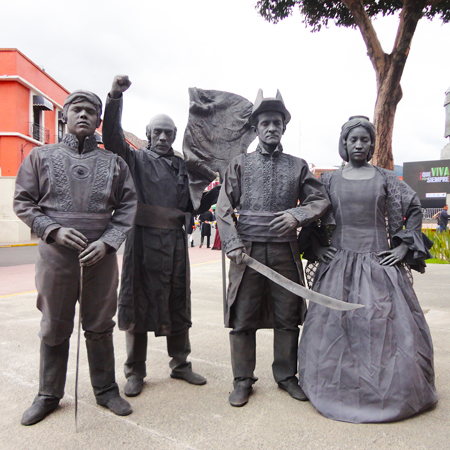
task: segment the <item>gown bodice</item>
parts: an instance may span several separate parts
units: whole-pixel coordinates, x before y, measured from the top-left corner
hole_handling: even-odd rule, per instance
[[[336,228],[333,232],[331,245],[335,248],[359,253],[378,252],[389,249],[386,226],[385,212],[386,200],[386,183],[384,177],[376,170],[373,178],[366,180],[349,180],[344,178],[341,171],[334,174],[330,189],[330,198],[336,223]]]

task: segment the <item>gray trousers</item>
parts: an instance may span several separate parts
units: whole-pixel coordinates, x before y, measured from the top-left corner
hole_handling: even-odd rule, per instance
[[[147,344],[148,340],[147,332],[132,332],[126,331],[126,338],[127,359],[124,366],[124,372],[127,379],[132,375],[142,378],[146,377]],[[168,355],[172,358],[169,365],[173,373],[184,373],[193,369],[191,363],[186,360],[191,351],[189,336],[189,329],[173,335],[166,336]]]
[[[69,347],[69,340],[73,330],[76,304],[79,299],[79,288],[80,272],[78,252],[55,243],[49,244],[39,241],[39,255],[36,267],[36,286],[38,291],[37,306],[42,313],[40,334],[41,342],[39,395],[61,399],[64,395]],[[84,268],[82,305],[81,303],[82,326],[85,333],[91,381],[98,404],[105,404],[110,397],[118,394],[118,387],[115,381],[114,352],[112,334],[115,323],[113,319],[117,306],[117,293],[118,275],[117,258],[115,253],[110,253],[95,265]]]

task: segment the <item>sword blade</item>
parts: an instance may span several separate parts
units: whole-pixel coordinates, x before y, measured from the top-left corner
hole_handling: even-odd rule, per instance
[[[301,297],[303,297],[313,302],[329,308],[341,311],[350,311],[365,307],[363,305],[350,303],[335,299],[308,289],[290,280],[254,259],[245,253],[243,256],[243,262],[249,267],[291,292]]]
[[[75,385],[75,420],[76,432],[78,432],[77,420],[78,416],[78,386],[79,366],[80,350],[81,328],[82,307],[83,285],[83,267],[84,266],[80,265],[80,277],[79,300],[79,304],[78,325],[77,348],[76,364]]]

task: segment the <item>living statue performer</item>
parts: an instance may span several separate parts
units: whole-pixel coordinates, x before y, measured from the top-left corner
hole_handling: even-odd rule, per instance
[[[127,75],[115,76],[106,104],[103,128],[103,139],[107,147],[122,157],[130,168],[136,187],[138,198],[138,205],[135,224],[126,243],[119,298],[119,328],[126,331],[127,358],[124,369],[127,380],[124,391],[127,396],[138,396],[143,389],[143,381],[146,376],[147,332],[152,331],[158,336],[166,336],[172,378],[181,379],[195,385],[205,385],[206,379],[192,370],[192,365],[187,359],[190,352],[189,329],[191,325],[191,313],[188,254],[186,240],[186,230],[190,220],[190,213],[197,214],[207,210],[217,199],[218,187],[203,196],[198,212],[194,211],[189,194],[188,177],[184,160],[174,154],[172,144],[176,137],[177,130],[171,118],[166,115],[157,115],[151,119],[146,131],[149,142],[147,147],[136,151],[128,145],[124,136],[121,124],[123,94],[132,84]]]
[[[85,334],[91,381],[97,403],[109,409],[117,415],[126,415],[132,412],[129,402],[120,397],[115,378],[113,336],[114,320],[117,304],[118,270],[116,252],[131,229],[136,212],[136,193],[130,172],[124,161],[112,153],[99,148],[94,133],[101,122],[102,102],[96,95],[88,91],[78,90],[69,95],[64,103],[63,120],[67,123],[68,133],[60,143],[35,147],[23,162],[17,175],[14,202],[14,211],[40,238],[38,246],[39,254],[36,266],[37,307],[42,313],[40,336],[41,340],[40,355],[39,392],[32,405],[22,416],[22,425],[34,425],[57,407],[64,394],[69,348],[69,341],[73,328],[76,302],[79,298],[80,263],[83,267],[83,295],[81,307],[82,326]]]
[[[343,313],[310,303],[299,347],[299,377],[300,385],[311,402],[324,416],[337,420],[356,423],[393,421],[405,418],[429,408],[437,402],[434,380],[433,347],[429,329],[413,288],[408,266],[423,273],[432,243],[421,233],[422,215],[420,202],[415,192],[392,172],[369,164],[375,145],[375,129],[365,116],[353,116],[342,128],[339,143],[339,155],[348,163],[343,169],[321,175],[333,207],[321,220],[320,227],[308,227],[303,229],[300,237],[309,260],[320,260],[314,280],[313,290],[347,302],[364,304],[366,308]],[[331,232],[331,246],[327,246]]]
[[[264,98],[260,89],[250,118],[259,139],[259,144],[255,152],[235,157],[228,166],[216,209],[216,217],[224,249],[230,259],[229,285],[225,310],[225,326],[232,328],[230,335],[231,357],[234,380],[234,389],[228,398],[231,406],[242,406],[247,403],[253,385],[257,379],[254,374],[256,361],[255,354],[256,347],[255,332],[261,328],[274,328],[274,350],[273,375],[279,387],[298,400],[307,400],[296,379],[299,326],[303,321],[306,308],[304,299],[293,294],[243,264],[243,254],[247,253],[257,260],[295,282],[304,284],[302,267],[297,241],[297,228],[306,225],[319,218],[330,205],[323,186],[310,172],[304,160],[284,153],[280,142],[291,117],[278,91],[276,98]],[[233,216],[235,208],[240,212],[236,227]]]

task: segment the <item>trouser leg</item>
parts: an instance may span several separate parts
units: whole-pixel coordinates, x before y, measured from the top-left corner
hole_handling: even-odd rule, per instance
[[[299,330],[284,330],[274,329],[274,361],[272,366],[274,378],[280,388],[286,391],[295,399],[301,401],[306,401],[308,400],[298,383],[298,378],[296,377],[297,369],[297,355]]]
[[[208,235],[207,238],[207,248],[210,248],[210,237],[212,236]]]
[[[273,375],[277,383],[285,382],[295,377],[297,372],[297,355],[299,334],[299,330],[280,330],[274,329],[274,360],[272,366]]]
[[[173,335],[167,336],[167,345],[168,355],[172,358],[169,364],[173,374],[180,373],[184,373],[192,370],[192,363],[187,361],[187,358],[191,351],[189,336],[189,329],[186,330],[181,332]]]
[[[233,330],[230,334],[230,339],[231,359],[234,382],[234,385],[243,383],[249,387],[258,379],[254,376],[254,372],[256,364],[256,336],[254,331],[234,333]]]
[[[63,398],[65,385],[69,350],[69,339],[60,344],[55,346],[50,346],[41,341],[40,352],[39,394],[39,396],[53,397],[59,399]]]
[[[254,371],[256,363],[256,337],[254,331],[242,332],[232,332],[230,334],[230,340],[231,358],[234,381],[233,382],[234,389],[229,396],[229,403],[235,407],[242,407],[247,403],[252,391],[252,386],[257,379],[254,375]]]
[[[181,379],[193,385],[204,385],[208,381],[204,377],[192,371],[192,363],[187,361],[187,358],[191,351],[189,336],[189,329],[186,330],[181,332],[167,337],[167,347],[169,356],[172,358],[169,364],[172,370],[170,374],[171,378]]]
[[[132,332],[126,331],[126,343],[127,359],[124,366],[124,371],[126,378],[128,378],[133,375],[139,378],[146,378],[146,376],[147,340],[148,342],[147,332]]]
[[[115,367],[113,341],[112,334],[100,335],[86,332],[85,335],[91,382],[98,405],[105,406],[111,398],[119,396],[119,392],[117,384],[115,380]]]
[[[64,394],[64,388],[66,379],[69,345],[69,340],[67,339],[60,344],[55,346],[48,345],[41,341],[40,354],[39,391],[32,404],[24,413],[21,420],[22,425],[29,426],[39,422],[48,414],[55,410]]]

